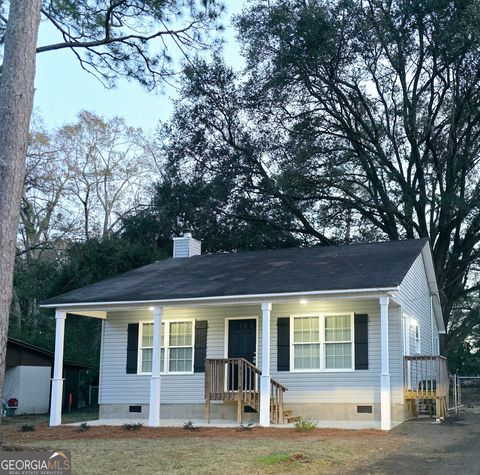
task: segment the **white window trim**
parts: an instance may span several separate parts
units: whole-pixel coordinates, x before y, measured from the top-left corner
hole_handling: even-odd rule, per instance
[[[327,313],[292,314],[289,316],[290,320],[290,373],[317,373],[321,372],[336,373],[346,373],[355,371],[355,345],[354,322],[354,312],[331,312]],[[351,343],[352,347],[352,364],[351,368],[326,368],[325,348],[326,344],[325,337],[325,318],[330,316],[351,316],[351,342],[329,342],[332,343]],[[294,362],[294,319],[299,317],[315,317],[319,318],[319,338],[320,350],[319,354],[320,362],[320,368],[316,369],[295,369]]]
[[[160,372],[161,375],[189,375],[194,374],[195,339],[195,318],[179,318],[177,319],[170,319],[162,321],[163,331],[162,333],[164,344],[160,349],[164,349],[164,361],[163,367]],[[165,346],[165,342],[168,341],[170,333],[170,323],[174,323],[177,322],[192,322],[192,367],[191,371],[177,372],[169,372],[169,355],[170,347],[169,345]],[[153,372],[141,372],[142,364],[142,349],[151,347],[141,347],[143,328],[143,324],[154,324],[153,320],[139,321],[138,351],[137,360],[137,375],[151,375]],[[171,348],[183,348],[185,347],[173,346]]]

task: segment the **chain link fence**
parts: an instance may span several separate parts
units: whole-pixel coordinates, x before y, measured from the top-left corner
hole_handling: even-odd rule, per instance
[[[460,411],[480,413],[480,376],[462,376],[452,375],[450,382],[450,402],[449,407],[453,409],[456,412]]]

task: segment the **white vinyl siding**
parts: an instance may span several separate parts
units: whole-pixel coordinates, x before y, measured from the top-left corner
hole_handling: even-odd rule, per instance
[[[285,403],[350,403],[365,404],[378,403],[380,399],[380,313],[378,298],[369,300],[318,301],[301,305],[297,303],[273,304],[271,316],[271,342],[270,355],[272,376],[288,388],[285,397]],[[352,314],[353,313],[368,314],[369,370],[343,372],[337,370],[317,372],[277,372],[277,318],[299,314],[320,315]],[[129,323],[148,322],[152,321],[152,312],[146,311],[131,311],[109,312],[104,324],[104,329],[101,361],[100,404],[149,404],[150,375],[145,374],[126,374],[127,327]],[[236,306],[165,308],[163,322],[185,320],[207,320],[207,358],[225,358],[225,318],[258,317],[258,341],[257,366],[261,367],[262,324],[261,319],[261,304]],[[186,374],[169,373],[162,375],[161,398],[162,403],[204,403],[204,372]],[[389,321],[390,367],[392,390],[392,403],[401,403],[402,351],[401,340],[401,322],[399,308],[391,303]]]
[[[406,317],[413,321],[409,329],[410,333],[408,337],[409,341],[409,353],[431,355],[437,354],[435,345],[435,341],[438,336],[438,327],[435,314],[432,311],[431,304],[430,291],[426,274],[422,255],[419,255],[406,275],[400,286],[399,291],[394,294],[394,297],[402,307],[402,310]],[[419,327],[419,344],[415,337],[415,322],[417,322]],[[404,342],[407,334],[404,331]]]

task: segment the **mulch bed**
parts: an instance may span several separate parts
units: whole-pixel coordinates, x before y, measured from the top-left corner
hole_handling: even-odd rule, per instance
[[[76,440],[89,439],[136,439],[140,438],[147,439],[182,438],[188,437],[201,438],[221,438],[244,439],[259,438],[280,439],[284,440],[309,438],[326,439],[343,439],[347,438],[372,439],[383,439],[391,437],[390,433],[386,433],[378,430],[352,430],[330,429],[318,429],[308,432],[299,432],[289,428],[269,428],[255,427],[249,430],[243,430],[236,428],[226,428],[202,427],[195,431],[182,429],[181,427],[159,428],[142,427],[135,431],[129,431],[120,426],[89,426],[89,430],[81,431],[75,426],[68,426],[50,427],[46,424],[38,424],[33,432],[20,432],[18,427],[6,426],[0,428],[3,438],[10,443],[15,442],[76,439]]]

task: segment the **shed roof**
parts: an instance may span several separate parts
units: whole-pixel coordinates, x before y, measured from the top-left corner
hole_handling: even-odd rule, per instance
[[[18,352],[26,352],[39,357],[34,364],[36,366],[43,366],[41,363],[42,359],[46,362],[53,364],[54,356],[54,352],[8,336],[7,345],[7,350],[6,361],[7,366],[15,366],[23,364],[33,365],[31,361],[27,358],[21,356]],[[83,369],[89,368],[93,365],[78,362],[66,359],[63,362],[65,367],[73,367]],[[22,360],[27,360],[31,362],[28,363],[22,363]]]

